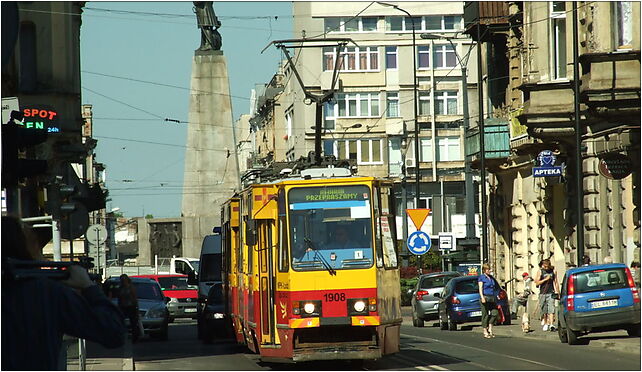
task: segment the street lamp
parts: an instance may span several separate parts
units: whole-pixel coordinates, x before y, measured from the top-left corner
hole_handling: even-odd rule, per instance
[[[406,14],[410,18],[412,26],[412,35],[413,57],[413,90],[415,133],[415,169],[416,185],[415,208],[419,208],[420,194],[420,175],[419,136],[420,130],[417,118],[417,78],[416,55],[417,57],[416,48],[416,35],[415,30],[416,30],[414,17],[407,11],[394,4],[382,2],[377,2],[378,4],[396,9]],[[406,207],[404,204],[404,210]]]
[[[476,237],[474,216],[475,204],[471,166],[470,162],[467,156],[466,143],[464,139],[465,173],[465,191],[466,197],[465,201],[466,209],[466,240],[470,241]],[[454,53],[461,70],[462,98],[463,112],[463,121],[464,133],[468,133],[469,127],[469,112],[468,101],[467,78],[467,64],[462,61],[453,42],[451,37],[429,33],[423,33],[419,36],[423,39],[444,39],[449,42]]]

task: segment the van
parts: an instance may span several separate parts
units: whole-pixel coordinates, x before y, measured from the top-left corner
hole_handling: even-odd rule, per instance
[[[197,311],[198,328],[197,326],[199,340],[202,337],[204,324],[203,314],[208,294],[211,287],[217,283],[222,283],[222,276],[221,272],[222,264],[222,253],[220,228],[214,228],[214,234],[205,236],[203,240],[200,258],[200,263],[196,283],[198,287],[198,303]]]

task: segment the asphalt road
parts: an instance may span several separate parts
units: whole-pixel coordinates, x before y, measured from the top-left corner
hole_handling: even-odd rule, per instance
[[[204,345],[196,339],[196,322],[189,320],[178,320],[170,326],[169,341],[146,339],[133,345],[135,370],[354,370],[358,369],[367,370],[640,370],[640,354],[624,353],[589,345],[571,346],[549,340],[518,337],[498,336],[493,339],[484,339],[479,332],[473,332],[471,326],[463,327],[458,332],[442,331],[428,322],[424,328],[413,328],[407,320],[402,327],[401,352],[377,361],[368,361],[362,364],[347,362],[313,362],[291,365],[261,363],[258,357],[245,348],[225,340],[219,340],[209,345]]]

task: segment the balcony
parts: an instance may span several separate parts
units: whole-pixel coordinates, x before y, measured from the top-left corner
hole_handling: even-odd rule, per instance
[[[491,118],[485,120],[485,134],[484,138],[485,142],[485,159],[504,159],[510,155],[510,143],[509,122],[503,119]],[[470,129],[466,137],[466,157],[471,156],[473,162],[479,161],[480,149],[479,127],[475,127]]]
[[[464,2],[464,33],[469,34],[474,41],[478,41],[477,36],[478,32],[483,35],[488,26],[493,26],[493,31],[508,31],[510,19],[509,3],[504,1],[482,1],[478,2]],[[486,33],[487,36],[483,38],[482,42],[489,40],[490,33]]]

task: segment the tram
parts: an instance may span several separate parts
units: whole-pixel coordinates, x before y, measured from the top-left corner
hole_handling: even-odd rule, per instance
[[[394,196],[391,182],[370,177],[353,176],[347,168],[311,168],[300,171],[297,175],[252,183],[226,201],[222,207],[223,273],[226,306],[236,340],[269,362],[291,362],[344,359],[357,360],[375,359],[399,351],[400,327],[402,323],[398,258],[395,246]]]

